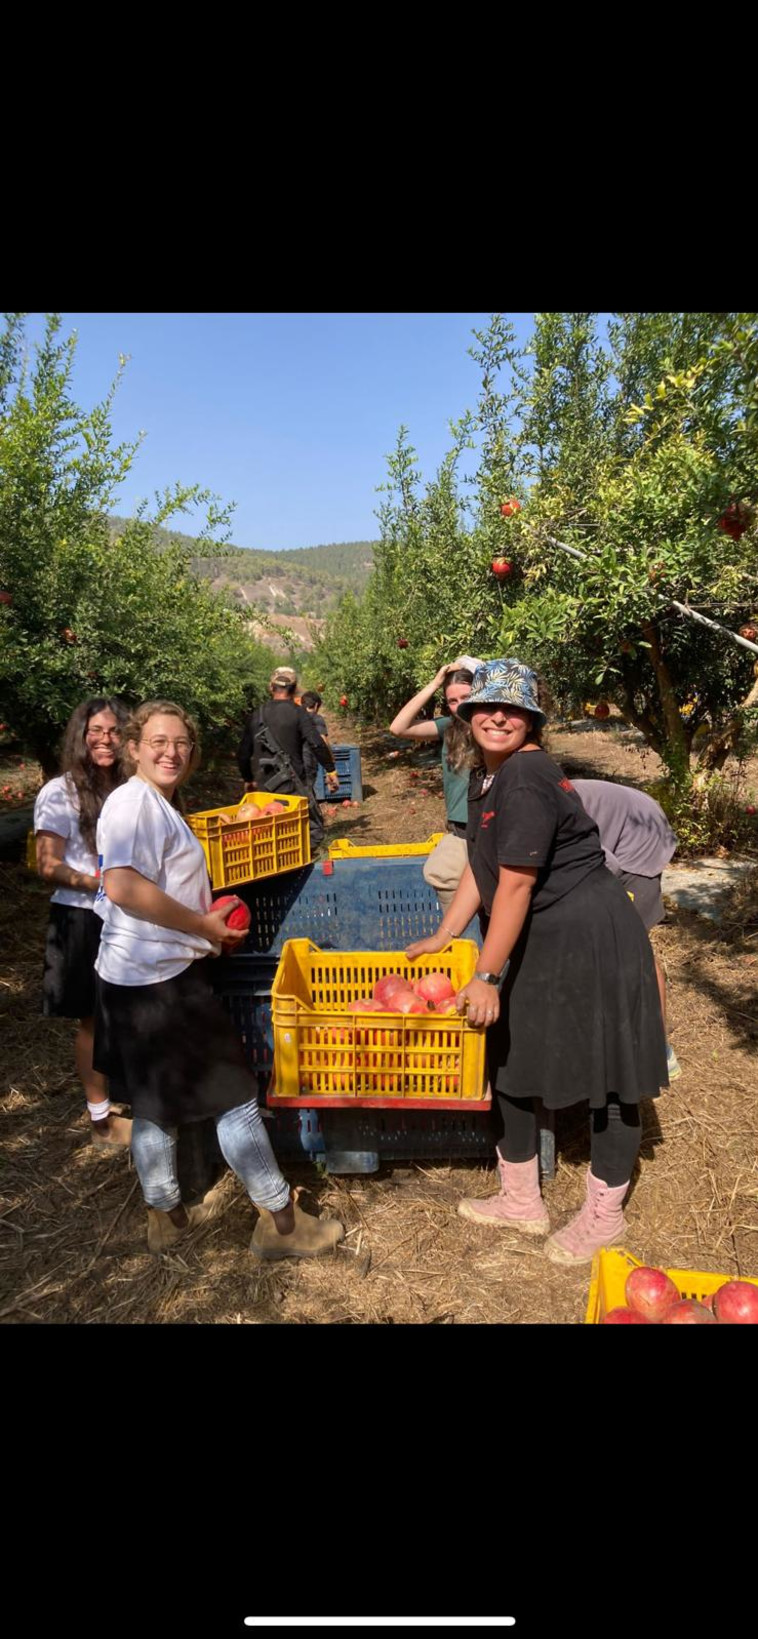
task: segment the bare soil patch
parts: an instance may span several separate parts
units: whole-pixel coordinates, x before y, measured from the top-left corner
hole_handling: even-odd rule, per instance
[[[579,1323],[586,1305],[589,1271],[565,1272],[547,1263],[537,1245],[475,1226],[456,1216],[461,1196],[493,1191],[490,1169],[456,1162],[386,1166],[371,1178],[328,1178],[307,1164],[286,1170],[292,1181],[307,1188],[303,1206],[340,1215],[347,1230],[346,1249],[321,1262],[259,1267],[247,1252],[256,1214],[233,1175],[225,1176],[223,1212],[171,1253],[156,1261],[146,1251],[144,1206],[128,1155],[98,1156],[90,1146],[81,1092],[73,1071],[72,1025],[39,1016],[39,986],[48,892],[19,865],[0,865],[0,902],[2,1046],[0,1053],[0,1319],[8,1324],[129,1322],[324,1323]],[[677,911],[653,936],[669,980],[671,1036],[684,1073],[671,1089],[646,1107],[642,1159],[627,1208],[630,1251],[649,1262],[741,1274],[758,1274],[758,1001],[758,939],[754,882],[723,927]],[[423,749],[397,742],[344,716],[330,725],[334,743],[361,743],[364,805],[327,814],[328,836],[391,842],[421,840],[444,825],[440,773]],[[549,748],[570,772],[646,783],[656,776],[652,755],[607,733],[555,733]],[[558,1117],[556,1177],[544,1190],[556,1226],[580,1204],[589,1150],[585,1108],[580,1105]],[[197,776],[191,795],[192,807],[210,806],[239,795],[239,779],[231,762]]]

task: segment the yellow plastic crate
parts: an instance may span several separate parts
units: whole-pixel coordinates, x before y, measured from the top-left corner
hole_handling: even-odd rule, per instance
[[[26,868],[36,874],[37,869],[36,850],[36,837],[34,831],[28,831],[26,841]]]
[[[378,857],[397,857],[426,856],[436,847],[445,833],[433,833],[425,842],[388,845],[357,845],[346,839],[341,839],[329,845],[329,857],[333,859],[339,858]]]
[[[376,979],[391,973],[403,974],[414,981],[433,971],[446,972],[457,991],[473,976],[480,954],[474,941],[455,940],[436,956],[421,956],[411,963],[402,952],[325,952],[304,938],[285,942],[272,989],[274,1072],[269,1101],[330,1104],[347,1100],[357,1105],[489,1105],[485,1089],[485,1031],[471,1026],[458,1014],[399,1015],[388,1012],[357,1014],[347,1011],[349,1001],[370,996]]]
[[[641,1266],[641,1262],[623,1248],[601,1249],[593,1258],[588,1304],[585,1319],[586,1324],[602,1323],[608,1312],[614,1308],[626,1305],[625,1288],[626,1279],[633,1269]],[[734,1279],[748,1279],[758,1287],[758,1278],[672,1268],[665,1271],[674,1282],[683,1298],[695,1298],[701,1301],[714,1293],[727,1282]]]
[[[307,798],[264,792],[246,793],[241,803],[188,815],[187,822],[203,847],[213,888],[223,889],[296,869],[309,863],[311,858],[308,804]],[[256,811],[268,806],[273,800],[283,803],[286,811],[256,821],[237,812],[246,807]]]

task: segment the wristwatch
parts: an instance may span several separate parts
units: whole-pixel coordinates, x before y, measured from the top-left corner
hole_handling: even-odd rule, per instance
[[[473,975],[474,979],[499,987],[503,977],[502,973],[494,973],[478,970]]]

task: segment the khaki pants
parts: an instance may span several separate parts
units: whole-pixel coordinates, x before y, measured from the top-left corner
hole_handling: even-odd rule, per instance
[[[452,833],[446,833],[428,857],[423,868],[424,879],[435,888],[444,916],[448,911],[468,862],[468,852],[465,839]]]

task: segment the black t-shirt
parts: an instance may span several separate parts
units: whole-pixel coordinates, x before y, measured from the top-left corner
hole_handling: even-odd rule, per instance
[[[309,745],[313,750],[316,761],[331,773],[335,768],[333,756],[305,708],[290,700],[268,700],[260,710],[277,742],[289,758],[298,777],[307,783],[303,754],[304,745]],[[254,713],[247,723],[238,751],[238,763],[243,779],[251,780],[250,758],[253,752],[253,734],[258,721],[258,714]],[[257,777],[253,768],[252,777]]]
[[[303,757],[308,783],[314,783],[317,772],[317,764],[312,747],[309,743],[303,746]],[[316,712],[307,712],[311,722],[322,737],[329,735],[327,726],[323,717]]]
[[[533,911],[539,911],[563,897],[587,875],[605,864],[598,829],[558,764],[540,749],[512,755],[500,768],[487,792],[481,790],[485,770],[474,770],[470,779],[467,839],[470,861],[486,915],[490,916],[499,878],[499,866],[537,868],[537,876],[531,902]]]

